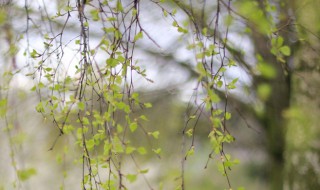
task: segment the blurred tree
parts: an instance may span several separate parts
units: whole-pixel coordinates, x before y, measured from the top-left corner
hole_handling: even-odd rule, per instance
[[[235,20],[239,19],[244,25],[239,24],[242,28],[231,28],[230,32],[242,34],[248,38],[253,48],[252,52],[237,48],[232,40],[227,43],[228,52],[239,65],[250,77],[252,81],[249,92],[255,99],[251,105],[242,103],[244,98],[235,95],[232,102],[242,115],[255,115],[255,119],[265,129],[266,141],[266,146],[270,162],[265,168],[268,172],[268,181],[271,189],[284,189],[285,176],[289,176],[290,189],[319,189],[319,173],[314,171],[319,167],[306,158],[312,156],[315,163],[319,161],[318,148],[319,142],[310,133],[318,134],[320,132],[313,126],[320,121],[311,113],[319,113],[318,91],[319,69],[318,52],[319,32],[318,15],[314,9],[320,3],[315,1],[301,1],[297,2],[287,1],[258,1],[242,0],[227,9],[233,13]],[[192,19],[196,28],[201,31],[205,28],[210,28],[210,10],[206,10],[206,0],[201,4],[205,5],[201,9],[187,1],[175,1]],[[198,76],[191,63],[176,61],[182,67],[187,69],[194,78]],[[306,141],[300,141],[304,151],[300,154],[292,150],[294,144],[301,135]],[[228,8],[229,4],[225,1],[218,1],[213,5],[217,11],[224,6]],[[303,167],[309,168],[305,174],[301,171]],[[288,163],[290,169],[285,172],[285,167]],[[299,160],[292,164],[294,157]],[[219,30],[213,29],[212,35]],[[239,26],[238,22],[233,22],[235,26]],[[172,53],[169,59],[175,59]],[[305,105],[306,111],[302,111]],[[252,64],[254,58],[256,63]],[[285,142],[289,143],[288,147]],[[303,177],[305,175],[310,177]]]
[[[320,184],[319,164],[320,160],[319,122],[320,104],[319,94],[320,74],[320,59],[319,54],[320,48],[319,44],[320,36],[320,16],[317,9],[320,5],[320,1],[294,1],[291,5],[296,17],[296,26],[299,39],[299,44],[294,53],[294,68],[292,80],[293,81],[291,107],[285,114],[286,118],[289,120],[287,137],[286,164],[287,189],[320,189]]]

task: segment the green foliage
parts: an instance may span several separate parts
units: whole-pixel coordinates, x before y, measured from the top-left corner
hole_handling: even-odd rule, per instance
[[[7,111],[7,99],[1,99],[0,102],[0,117],[2,118],[6,115]]]
[[[37,174],[36,170],[33,168],[28,168],[30,169],[19,170],[17,171],[18,177],[21,181],[25,181],[29,179],[31,177]]]
[[[291,54],[291,50],[289,46],[285,45],[284,46],[284,41],[283,37],[279,36],[280,37],[272,38],[271,43],[272,47],[271,49],[271,53],[275,55],[279,61],[283,62],[284,64],[285,60],[283,59],[284,57],[285,56],[290,56]]]
[[[278,78],[288,79],[291,74],[289,59],[293,56],[294,48],[291,41],[295,41],[295,35],[285,34],[293,31],[292,26],[300,26],[290,18],[285,22],[286,13],[281,13],[286,6],[286,2],[245,0],[237,1],[210,1],[204,3],[173,0],[150,1],[146,6],[143,1],[136,0],[128,2],[119,0],[97,2],[87,1],[85,5],[78,2],[57,1],[57,10],[38,9],[45,10],[37,20],[35,15],[36,11],[26,2],[24,9],[26,13],[26,28],[21,35],[14,36],[16,28],[11,21],[7,11],[1,7],[0,12],[0,23],[7,49],[4,56],[8,65],[8,72],[4,71],[4,85],[0,83],[0,118],[4,120],[11,150],[12,164],[17,175],[16,186],[37,174],[36,169],[22,169],[15,161],[15,144],[22,145],[27,137],[25,133],[15,129],[20,125],[13,122],[9,92],[15,83],[10,81],[16,76],[22,75],[35,82],[31,90],[39,100],[34,107],[47,123],[54,126],[55,132],[50,131],[56,138],[50,150],[58,149],[58,153],[54,156],[58,163],[65,167],[68,157],[76,160],[76,167],[81,168],[81,189],[129,189],[130,184],[144,180],[149,189],[154,189],[146,176],[153,169],[144,167],[157,158],[181,156],[181,172],[172,172],[176,189],[185,189],[189,182],[185,183],[187,166],[192,159],[204,152],[208,152],[208,163],[213,160],[217,164],[217,169],[227,182],[228,189],[232,189],[229,172],[239,161],[226,153],[225,147],[234,142],[233,125],[239,125],[238,117],[234,117],[233,107],[244,107],[244,117],[261,113],[261,117],[252,119],[267,129],[285,124],[281,114],[279,121],[266,121],[273,113],[267,113],[269,107],[266,103],[277,92],[274,84]],[[157,56],[156,61],[164,59],[167,65],[177,64],[187,70],[188,80],[197,85],[191,87],[193,94],[189,102],[177,101],[181,94],[177,95],[172,107],[177,109],[171,112],[167,118],[162,118],[165,108],[155,118],[150,112],[157,109],[162,92],[170,92],[169,86],[147,98],[140,93],[149,86],[144,83],[154,83],[147,74],[152,68],[139,62],[141,53],[147,55]],[[145,13],[151,10],[160,19],[169,26],[168,31],[175,31],[172,36],[179,36],[169,49],[156,43],[162,39],[147,26],[151,18]],[[301,111],[291,109],[283,113],[288,120],[295,119],[299,124],[308,123]],[[307,131],[303,131],[308,137],[291,134],[296,144],[287,143],[289,147],[302,148],[312,134]],[[247,91],[252,91],[255,106],[243,104],[252,100],[245,97],[238,97],[242,85],[249,86]],[[254,52],[243,50],[236,41],[241,37],[250,39],[243,42],[253,46]],[[177,112],[180,103],[187,105],[183,118],[183,127]],[[238,70],[243,69],[249,74],[250,82],[245,81]],[[168,156],[168,152],[179,144],[182,138],[182,147],[172,155]],[[23,53],[26,65],[21,66],[20,58],[15,56],[24,48]],[[32,33],[43,39],[41,43],[33,43]],[[188,56],[181,55],[179,51],[185,49],[189,50]],[[261,107],[262,112],[254,111],[254,106]],[[27,44],[19,43],[19,39],[25,39]],[[302,130],[293,124],[295,132]],[[310,49],[315,49],[316,45],[310,43]],[[168,188],[162,182],[161,189]],[[67,174],[63,173],[63,179],[67,178]],[[245,122],[249,127],[251,120]],[[173,126],[171,130],[167,125]],[[62,143],[64,148],[60,151]]]
[[[268,35],[271,32],[273,23],[272,16],[271,18],[268,14],[267,16],[263,10],[262,10],[257,1],[245,0],[246,1],[237,2],[236,4],[238,8],[240,14],[248,19],[249,22],[252,22],[249,24],[253,24],[255,29],[256,29],[263,34],[264,34]]]

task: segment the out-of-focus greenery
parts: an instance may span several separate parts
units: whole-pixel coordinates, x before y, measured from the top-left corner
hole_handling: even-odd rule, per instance
[[[320,2],[311,0],[277,1],[252,0],[228,1],[160,1],[162,7],[157,7],[157,3],[139,1],[141,15],[140,19],[147,33],[136,31],[128,48],[134,47],[143,62],[127,68],[137,73],[132,82],[136,88],[123,85],[123,78],[108,73],[101,75],[115,82],[108,86],[114,93],[104,97],[109,104],[102,104],[101,97],[92,94],[99,87],[92,81],[83,84],[92,88],[83,91],[87,99],[70,100],[69,104],[76,104],[77,109],[71,109],[63,135],[59,129],[61,119],[70,112],[44,112],[54,107],[54,95],[68,97],[61,102],[68,104],[69,95],[74,93],[73,84],[78,81],[69,77],[64,79],[66,86],[54,84],[49,87],[40,81],[45,77],[49,82],[61,54],[54,54],[59,58],[48,61],[46,67],[41,67],[39,45],[50,46],[49,41],[59,44],[60,41],[38,31],[58,30],[52,33],[60,33],[63,27],[68,35],[77,37],[69,40],[80,46],[84,43],[79,36],[78,15],[73,13],[70,19],[74,22],[64,28],[64,22],[58,19],[49,24],[45,14],[52,14],[44,4],[40,4],[42,16],[37,12],[38,6],[30,3],[29,12],[18,1],[9,6],[0,4],[0,47],[1,53],[0,76],[0,189],[82,189],[81,184],[84,180],[83,171],[85,170],[94,175],[99,170],[97,178],[106,179],[111,172],[114,184],[124,174],[124,185],[129,189],[151,189],[148,184],[155,189],[180,189],[183,170],[186,189],[224,189],[228,187],[226,176],[221,175],[221,160],[225,159],[224,154],[211,154],[215,147],[208,137],[214,126],[210,116],[210,108],[192,115],[198,108],[191,93],[195,93],[199,84],[210,84],[208,72],[199,62],[216,50],[224,51],[228,57],[219,69],[222,52],[217,52],[212,68],[225,70],[211,81],[215,86],[214,94],[204,85],[206,96],[199,93],[198,102],[208,98],[213,102],[217,101],[217,108],[224,108],[233,116],[226,122],[227,130],[235,137],[235,143],[225,144],[222,151],[241,161],[229,170],[228,175],[233,189],[291,189],[320,189],[320,143],[319,138],[320,90],[320,15],[318,9]],[[111,108],[116,110],[106,117],[116,134],[111,141],[116,143],[111,162],[107,159],[94,159],[105,152],[107,137],[97,133],[101,128],[94,128],[86,135],[79,129],[86,120],[79,122],[80,118],[86,117],[89,125],[104,120],[92,113],[107,113]],[[115,59],[95,52],[98,48],[87,54],[98,60],[96,64],[105,64],[107,69],[115,71],[117,66],[126,59],[120,52]],[[197,36],[220,42],[207,47],[213,51],[193,53],[203,49],[201,43],[190,43],[191,38]],[[91,24],[90,38],[95,46],[103,44],[108,53],[108,41],[99,39],[98,25]],[[86,6],[93,9],[88,13],[89,21],[98,21],[103,16],[99,10],[93,8],[97,2],[92,1]],[[30,14],[33,22],[29,22],[38,33],[25,33],[25,25],[18,25],[22,20],[27,21],[26,14]],[[52,7],[66,11],[80,11],[67,6],[65,1],[52,2]],[[121,35],[116,27],[104,28],[109,37],[119,40]],[[140,96],[134,101],[142,103],[130,108],[128,99],[138,95],[129,94],[133,89]],[[90,152],[93,163],[89,164],[92,168],[83,165],[82,159],[89,159],[86,148]],[[114,1],[115,11],[124,11],[121,1]],[[123,5],[132,6],[138,1],[123,1]],[[75,66],[75,76],[82,72],[81,68]],[[38,34],[48,40],[43,45]],[[150,45],[145,38],[160,44]],[[161,16],[153,13],[156,8],[160,10]],[[98,112],[84,112],[89,107]],[[223,12],[212,15],[219,7]],[[214,24],[219,14],[221,23]],[[87,148],[81,147],[81,142],[87,143]],[[121,164],[123,173],[117,173]],[[184,159],[189,149],[190,156]],[[133,133],[122,133],[125,129]],[[108,22],[115,22],[113,16]],[[186,124],[188,130],[183,134]],[[138,14],[134,10],[130,15]],[[62,16],[59,12],[54,17]],[[52,101],[45,102],[48,97]],[[81,141],[85,136],[87,141]],[[80,55],[76,53],[70,57]],[[63,67],[69,68],[71,64]]]

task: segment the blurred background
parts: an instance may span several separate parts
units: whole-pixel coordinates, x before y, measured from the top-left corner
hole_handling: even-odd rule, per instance
[[[228,130],[235,138],[235,142],[225,146],[225,152],[240,160],[239,164],[232,167],[229,176],[233,189],[270,189],[274,190],[287,189],[320,189],[320,130],[319,126],[320,104],[320,15],[318,11],[320,0],[270,0],[208,1],[204,0],[176,1],[163,1],[160,8],[158,1],[141,1],[139,5],[140,23],[150,37],[145,36],[135,46],[134,60],[138,61],[141,68],[146,70],[147,80],[139,75],[133,76],[133,82],[143,101],[153,103],[151,108],[138,110],[136,114],[144,114],[149,119],[142,124],[152,131],[159,131],[161,136],[154,142],[145,137],[142,130],[129,137],[131,141],[151,148],[159,146],[162,150],[160,157],[153,154],[139,155],[135,157],[136,162],[131,159],[123,161],[126,172],[134,171],[135,166],[142,169],[149,168],[148,173],[127,184],[128,189],[175,189],[181,184],[181,165],[184,158],[183,145],[190,147],[191,139],[184,140],[182,132],[186,125],[187,117],[198,108],[195,95],[199,75],[194,51],[187,48],[192,42],[193,34],[183,35],[172,25],[173,19],[165,16],[163,7],[170,12],[177,12],[174,17],[178,23],[184,23],[186,28],[202,30],[207,27],[209,38],[213,33],[222,39],[228,33],[227,56],[234,61],[235,67],[226,70],[224,76],[226,83],[238,77],[237,88],[228,93],[228,103],[226,109],[232,114],[232,118],[227,122]],[[37,84],[39,75],[32,78],[28,74],[36,71],[36,62],[25,54],[35,48],[39,53],[43,48],[43,39],[49,31],[57,35],[63,30],[61,41],[65,46],[63,58],[48,58],[47,62],[52,65],[59,63],[70,76],[76,76],[77,51],[73,41],[79,37],[78,15],[74,12],[65,26],[65,16],[49,22],[50,18],[57,14],[66,12],[66,6],[75,7],[76,1],[17,1],[1,0],[0,11],[0,77],[0,189],[81,189],[81,178],[82,165],[79,160],[80,148],[76,145],[74,135],[60,135],[51,118],[40,114],[36,110],[39,101],[46,96],[46,90],[42,96],[31,89]],[[226,178],[219,173],[216,162],[219,156],[208,159],[212,149],[208,138],[211,128],[210,123],[203,113],[196,124],[194,120],[188,126],[196,126],[194,155],[189,157],[184,163],[186,189],[199,189],[203,190],[224,189],[228,187]],[[96,47],[100,42],[102,33],[101,24],[90,24],[90,47]],[[103,2],[93,0],[87,5],[88,17],[90,21],[90,11]],[[98,51],[94,59],[103,64],[106,55]],[[263,29],[275,25],[273,36],[265,33]],[[216,11],[220,9],[219,27],[215,30]],[[220,88],[219,92],[224,106],[225,90]],[[132,5],[132,1],[122,0],[124,7]],[[281,37],[281,42],[274,42],[270,39]],[[280,43],[278,49],[271,49],[278,46],[273,43]],[[213,63],[220,65],[218,58]]]

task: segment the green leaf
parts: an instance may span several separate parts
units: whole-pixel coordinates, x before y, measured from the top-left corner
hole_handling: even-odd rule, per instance
[[[117,153],[123,153],[124,151],[121,140],[116,136],[113,138],[113,151]]]
[[[143,32],[140,31],[140,32],[136,34],[134,38],[134,42],[136,42],[138,40],[143,38]]]
[[[164,9],[163,8],[163,13],[164,17],[167,17],[168,15],[167,11]]]
[[[133,183],[135,180],[136,182],[137,176],[136,174],[128,174],[127,173],[126,178],[130,183]]]
[[[179,26],[178,27],[178,32],[186,34],[187,32],[188,34],[188,30],[183,28]]]
[[[89,119],[87,117],[83,117],[82,120],[83,125],[89,125],[90,123]]]
[[[63,132],[64,134],[68,134],[74,130],[75,129],[73,125],[65,125],[63,128]]]
[[[173,26],[177,27],[178,25],[179,24],[175,21],[173,21],[172,26]]]
[[[215,93],[211,91],[208,92],[209,98],[210,99],[212,103],[219,103],[220,101],[220,97]]]
[[[4,117],[6,115],[7,111],[6,107],[7,105],[7,99],[3,99],[1,100],[0,101],[0,117]]]
[[[186,154],[186,156],[189,156],[194,155],[194,146],[192,146],[191,149],[188,150]]]
[[[286,56],[290,56],[291,52],[290,48],[287,46],[283,46],[279,49],[282,54]]]
[[[187,136],[190,137],[193,135],[193,129],[190,129],[186,131]]]
[[[92,17],[93,20],[96,21],[100,20],[99,14],[99,10],[95,9],[94,9],[90,11],[90,13]]]
[[[44,111],[43,103],[41,102],[40,101],[36,107],[36,111],[40,113],[43,113]]]
[[[32,58],[36,58],[40,56],[36,50],[34,48],[33,50],[30,54],[30,55]]]
[[[136,150],[140,153],[138,154],[145,155],[147,153],[146,149],[144,147],[140,147]]]
[[[110,66],[112,68],[116,67],[119,63],[119,61],[118,60],[113,58],[110,58],[106,60],[107,66]]]
[[[132,122],[129,127],[131,132],[133,132],[137,129],[138,125],[136,122]]]
[[[116,31],[117,30],[113,27],[109,27],[111,28],[103,28],[104,32],[108,33],[112,33]]]
[[[161,152],[161,148],[157,148],[159,149],[152,149],[152,151],[156,153],[158,156]]]
[[[189,116],[189,119],[195,119],[196,117],[196,115],[193,115]]]
[[[148,119],[145,115],[141,115],[139,118],[145,121],[148,121]]]
[[[201,76],[205,76],[207,72],[203,66],[204,65],[200,62],[198,62],[196,66],[196,70],[200,75]]]
[[[117,0],[117,4],[116,5],[117,11],[122,12],[124,11],[122,4],[120,0]]]
[[[272,38],[271,43],[274,47],[275,45],[275,48],[279,48],[283,45],[284,39],[280,36],[276,38]]]
[[[152,106],[152,104],[150,103],[144,103],[144,106],[147,108],[151,108]]]
[[[177,12],[177,9],[173,9],[172,13],[170,13],[174,16]]]
[[[39,82],[38,87],[40,89],[45,87],[45,85],[41,82]]]
[[[30,169],[18,170],[17,173],[18,177],[21,181],[25,181],[29,179],[31,177],[35,175],[36,175],[37,171],[33,168],[28,168]]]
[[[126,148],[126,154],[130,154],[136,150],[136,148],[134,147],[129,146],[127,147]]]
[[[77,103],[79,110],[84,111],[85,107],[85,106],[84,102],[78,102],[78,105]]]
[[[266,101],[269,97],[271,93],[271,89],[272,90],[269,84],[265,83],[261,84],[260,84],[257,89],[257,93],[259,98],[263,101]]]
[[[119,133],[123,132],[123,128],[119,123],[117,126],[117,132]]]
[[[153,136],[153,138],[158,139],[160,134],[160,132],[159,131],[155,131],[151,133],[148,134],[151,135]]]
[[[235,89],[236,88],[235,84],[238,80],[238,78],[236,78],[232,80],[231,83],[228,84],[228,89]]]
[[[205,26],[202,30],[202,33],[205,37],[207,34],[208,30]]]
[[[86,146],[88,150],[92,150],[95,144],[94,139],[89,139],[91,140],[86,141]]]
[[[259,63],[257,66],[258,71],[260,72],[262,76],[268,79],[273,79],[276,75],[276,71],[274,67],[272,65],[264,63]]]
[[[144,170],[139,170],[139,173],[144,174],[148,173],[149,169],[142,169]]]
[[[111,147],[112,149],[112,144],[107,141],[104,142],[104,146],[103,153],[104,151],[103,155],[109,155],[110,153]]]
[[[231,113],[227,112],[226,111],[225,116],[226,120],[229,120],[231,117]]]
[[[223,83],[223,81],[219,80],[217,83],[217,87],[220,88],[222,87]]]

